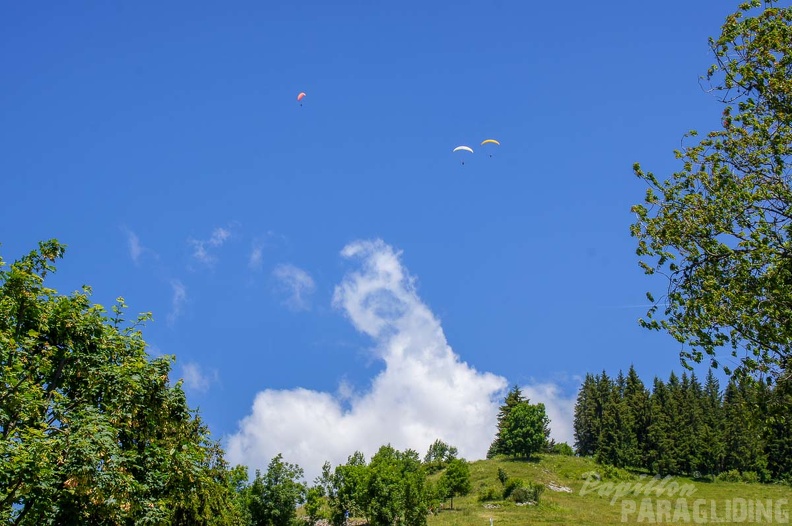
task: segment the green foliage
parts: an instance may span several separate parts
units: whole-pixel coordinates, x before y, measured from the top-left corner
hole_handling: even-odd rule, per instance
[[[635,164],[634,173],[649,185],[643,203],[631,207],[637,218],[630,231],[637,240],[637,255],[646,274],[665,276],[667,294],[656,299],[649,292],[647,296],[654,304],[640,323],[648,329],[666,331],[684,345],[681,355],[683,363],[700,362],[707,356],[710,364],[736,376],[765,375],[772,379],[791,374],[792,366],[792,258],[788,257],[792,246],[792,195],[790,165],[792,146],[792,7],[775,7],[776,1],[742,3],[738,11],[728,16],[717,39],[709,39],[716,61],[705,76],[723,104],[722,128],[709,133],[705,138],[674,153],[683,167],[664,181]]]
[[[498,480],[499,480],[501,484],[505,486],[506,482],[509,478],[507,473],[504,469],[499,467],[498,470]]]
[[[502,491],[500,491],[496,488],[491,486],[484,486],[479,490],[477,498],[478,502],[486,502],[491,501],[500,500],[502,495]]]
[[[402,523],[408,526],[421,526],[425,524],[428,507],[425,483],[425,476],[417,452],[410,450],[400,452],[388,445],[381,447],[372,458],[369,467],[369,474],[366,482],[365,497],[366,515],[372,526],[386,526],[396,523]]]
[[[515,478],[509,478],[504,485],[502,496],[503,499],[509,499],[514,491],[524,485],[522,480]]]
[[[357,516],[363,516],[367,507],[366,486],[369,471],[365,458],[361,452],[356,452],[348,458],[347,464],[337,466],[332,474],[330,474],[330,465],[326,463],[323,469],[322,479],[324,484],[330,507],[330,520],[336,526],[344,524],[346,515]]]
[[[430,446],[424,458],[424,469],[430,474],[437,472],[445,468],[449,462],[456,458],[458,453],[457,448],[446,443],[438,439]]]
[[[283,455],[279,454],[269,462],[266,473],[262,476],[261,472],[257,469],[255,478],[249,489],[249,507],[253,526],[288,526],[296,516],[296,507],[304,501],[306,494],[306,486],[301,480],[303,476],[303,469],[296,465],[283,462]]]
[[[468,494],[471,489],[470,472],[468,462],[463,459],[452,459],[442,474],[438,484],[439,490],[444,498],[451,498],[451,507],[453,510],[453,500],[455,496],[463,496]]]
[[[326,519],[330,516],[325,510],[324,490],[319,486],[315,486],[308,489],[306,495],[306,501],[304,507],[310,524],[314,524],[320,520]]]
[[[232,482],[220,448],[198,416],[188,408],[180,383],[168,385],[172,357],[148,358],[140,327],[151,315],[138,316],[131,324],[124,320],[126,304],[120,297],[111,314],[89,301],[90,287],[66,297],[45,286],[45,278],[55,270],[54,261],[62,257],[66,248],[53,239],[0,272],[0,385],[4,386],[0,396],[0,520],[15,524],[110,524],[143,523],[166,524],[239,524],[241,512],[231,492]]]
[[[529,482],[516,487],[511,493],[510,499],[517,503],[531,503],[538,504],[545,487],[543,484],[536,484]]]
[[[512,408],[506,420],[504,429],[501,437],[502,441],[502,452],[516,457],[529,458],[533,455],[543,450],[549,435],[549,421],[543,404],[533,404],[523,401]]]
[[[325,488],[330,509],[330,521],[337,526],[344,525],[348,513],[352,517],[364,517],[371,526],[390,525],[396,523],[406,526],[422,526],[426,524],[426,518],[433,495],[431,485],[427,483],[426,475],[417,452],[409,449],[401,452],[388,445],[380,448],[367,466],[364,456],[359,451],[349,457],[347,464],[336,467],[331,475],[329,464],[325,464],[322,475],[318,482]]]
[[[663,475],[688,475],[698,478],[710,478],[731,470],[743,473],[754,472],[760,481],[783,481],[792,474],[792,380],[782,378],[773,385],[748,381],[730,380],[725,391],[721,394],[719,384],[710,368],[704,386],[700,384],[695,374],[670,374],[667,383],[655,377],[651,394],[645,390],[633,368],[625,378],[620,372],[615,382],[605,381],[606,375],[591,377],[581,386],[581,391],[598,392],[597,381],[609,388],[609,401],[603,406],[600,417],[594,410],[585,420],[575,418],[575,436],[583,436],[582,426],[601,431],[592,455],[602,464],[604,473],[623,467],[639,468]]]
[[[496,455],[501,454],[506,454],[504,447],[504,434],[507,423],[508,416],[513,408],[520,403],[527,401],[518,386],[514,385],[505,397],[504,404],[500,407],[497,419],[497,431],[496,436],[489,449],[487,454],[487,458],[492,458]]]
[[[567,442],[558,443],[554,444],[550,450],[551,454],[559,455],[572,456],[575,454],[573,449]]]
[[[593,456],[598,450],[604,408],[612,388],[612,383],[604,371],[601,375],[595,376],[588,372],[579,391],[574,410],[574,425],[575,447],[578,454],[582,456]]]

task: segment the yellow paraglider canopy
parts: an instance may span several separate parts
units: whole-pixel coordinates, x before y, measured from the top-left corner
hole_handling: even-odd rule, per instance
[[[482,146],[486,144],[491,144],[500,145],[499,141],[498,141],[494,139],[485,139],[481,144]]]

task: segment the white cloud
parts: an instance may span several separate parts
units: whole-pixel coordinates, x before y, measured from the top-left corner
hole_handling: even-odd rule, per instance
[[[170,327],[175,323],[176,319],[181,315],[184,305],[187,300],[187,290],[185,285],[178,279],[172,279],[170,283],[172,291],[171,309],[167,317],[167,323]]]
[[[127,239],[127,246],[130,257],[135,265],[138,265],[144,254],[148,253],[155,257],[157,256],[155,252],[148,248],[143,246],[140,241],[139,236],[134,232],[128,228],[122,227],[122,228],[126,235]]]
[[[313,293],[315,289],[315,284],[313,279],[307,272],[293,265],[287,264],[283,264],[277,266],[273,271],[273,275],[278,281],[280,287],[287,295],[284,303],[291,309],[297,311],[310,309],[310,297]]]
[[[461,455],[469,459],[483,458],[494,436],[497,412],[507,385],[505,378],[476,370],[461,360],[448,345],[439,321],[417,294],[413,280],[402,265],[397,252],[380,240],[353,243],[344,248],[341,255],[359,262],[359,268],[347,274],[335,290],[333,302],[359,331],[373,338],[375,355],[384,362],[386,368],[373,379],[369,390],[356,394],[344,381],[340,382],[337,395],[300,388],[289,390],[263,390],[255,398],[251,413],[240,422],[238,432],[230,437],[226,446],[230,462],[262,468],[279,452],[290,462],[297,462],[305,471],[307,480],[312,480],[324,462],[342,463],[357,449],[369,458],[381,445],[389,443],[400,449],[413,448],[422,455],[433,441],[439,438],[457,447]]]
[[[135,264],[137,264],[141,255],[143,251],[143,247],[141,245],[138,237],[135,233],[131,231],[127,231],[128,245],[130,256]]]
[[[219,247],[229,238],[231,234],[229,230],[219,227],[214,229],[210,238],[208,241],[208,244],[214,247]]]
[[[260,270],[262,266],[263,262],[263,249],[264,247],[262,243],[258,242],[253,244],[249,257],[248,261],[248,265],[249,269],[254,270]]]
[[[210,385],[218,379],[218,374],[216,370],[209,372],[204,372],[199,364],[192,362],[187,362],[182,367],[182,378],[186,389],[201,393],[205,392],[209,389]]]
[[[204,240],[188,239],[188,243],[193,246],[193,257],[200,262],[208,266],[212,266],[217,260],[216,256],[210,252],[209,248],[220,248],[231,236],[231,232],[221,227],[218,227],[213,230],[209,240]]]

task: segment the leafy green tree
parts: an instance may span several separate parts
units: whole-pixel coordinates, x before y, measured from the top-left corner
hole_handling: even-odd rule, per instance
[[[549,434],[549,421],[543,404],[533,404],[523,401],[513,407],[506,420],[503,436],[503,453],[517,457],[528,458],[542,450],[547,442]]]
[[[307,490],[304,508],[310,524],[316,524],[319,520],[327,518],[327,514],[325,512],[325,507],[324,492],[322,486],[313,486]]]
[[[506,422],[511,411],[518,404],[528,400],[523,396],[520,387],[515,384],[505,397],[504,404],[500,407],[497,419],[497,431],[496,436],[487,453],[487,458],[492,458],[499,454],[505,454],[503,447],[503,433],[506,426]]]
[[[666,276],[668,293],[661,298],[646,294],[654,304],[640,323],[646,328],[666,331],[683,344],[682,362],[700,362],[707,356],[712,367],[722,366],[726,373],[738,376],[759,373],[774,377],[792,372],[792,257],[792,196],[790,164],[792,145],[792,6],[778,8],[776,0],[752,0],[741,3],[738,11],[728,16],[719,37],[709,41],[716,60],[706,76],[724,106],[721,128],[711,132],[702,140],[675,152],[683,167],[664,181],[635,164],[634,173],[649,185],[643,204],[632,206],[637,218],[630,231],[638,240],[637,250],[644,272]],[[728,349],[731,356],[722,357],[722,348]]]
[[[209,430],[188,406],[179,382],[171,387],[169,379],[172,357],[148,358],[140,327],[150,316],[145,314],[129,324],[124,319],[125,302],[120,298],[109,316],[102,306],[89,303],[89,286],[66,297],[45,286],[45,278],[55,270],[54,262],[63,256],[65,247],[53,240],[40,243],[39,248],[0,272],[0,414],[0,519],[8,524],[33,525],[62,524],[239,524],[240,518],[230,488],[230,474],[218,444],[210,439]]]
[[[453,500],[455,496],[463,496],[468,494],[471,490],[471,479],[469,465],[467,461],[463,459],[453,459],[448,464],[440,479],[439,485],[444,497],[451,500],[451,507],[453,510]]]
[[[303,469],[296,465],[284,462],[282,455],[278,454],[269,463],[266,473],[262,476],[260,470],[256,470],[256,475],[251,487],[250,509],[253,526],[288,526],[296,515],[297,506],[304,501],[306,494],[306,486],[301,480],[303,476]]]
[[[344,524],[347,514],[354,517],[360,517],[365,515],[367,506],[365,493],[366,485],[369,475],[369,468],[362,452],[357,451],[349,457],[346,464],[337,466],[331,476],[329,462],[324,465],[321,478],[328,498],[330,509],[330,520],[334,526],[340,526]]]
[[[428,473],[433,473],[441,470],[447,466],[449,462],[457,457],[458,451],[456,447],[447,444],[441,440],[437,439],[429,448],[424,458],[424,466]]]
[[[417,452],[410,450],[400,452],[389,445],[381,447],[371,459],[365,492],[366,517],[372,526],[389,526],[393,524],[403,524],[407,526],[425,526],[429,507],[426,483],[426,475],[423,469]]]

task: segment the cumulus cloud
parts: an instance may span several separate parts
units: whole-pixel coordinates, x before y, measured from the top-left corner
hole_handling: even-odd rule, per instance
[[[181,369],[181,376],[184,382],[184,387],[189,390],[201,393],[205,392],[209,389],[210,385],[218,379],[218,374],[216,370],[209,372],[205,372],[200,365],[194,362],[186,362]]]
[[[365,392],[356,393],[341,381],[337,394],[333,394],[300,388],[285,390],[266,389],[256,395],[250,414],[240,421],[238,431],[228,438],[227,451],[230,462],[262,468],[278,453],[303,467],[308,481],[318,474],[323,462],[344,463],[349,455],[358,449],[369,458],[381,445],[389,443],[400,450],[409,447],[422,453],[438,438],[457,447],[461,455],[469,459],[483,458],[494,436],[497,413],[508,383],[503,377],[478,371],[460,359],[448,344],[439,321],[417,294],[414,280],[400,262],[400,254],[380,240],[355,242],[345,247],[341,255],[357,263],[357,267],[346,275],[335,289],[333,303],[359,331],[372,339],[374,355],[386,365]]]
[[[170,283],[172,291],[171,302],[171,309],[167,317],[167,322],[169,326],[172,326],[180,315],[187,300],[187,290],[185,285],[178,279],[172,279]]]
[[[286,294],[286,298],[283,302],[291,309],[297,311],[310,309],[310,297],[313,293],[315,289],[315,283],[309,273],[293,265],[287,264],[283,264],[277,266],[272,273],[279,285],[280,290]]]
[[[217,261],[217,257],[209,249],[221,247],[231,236],[231,232],[225,228],[217,227],[212,232],[208,240],[188,239],[188,243],[192,245],[193,249],[192,257],[201,263],[211,267]]]

